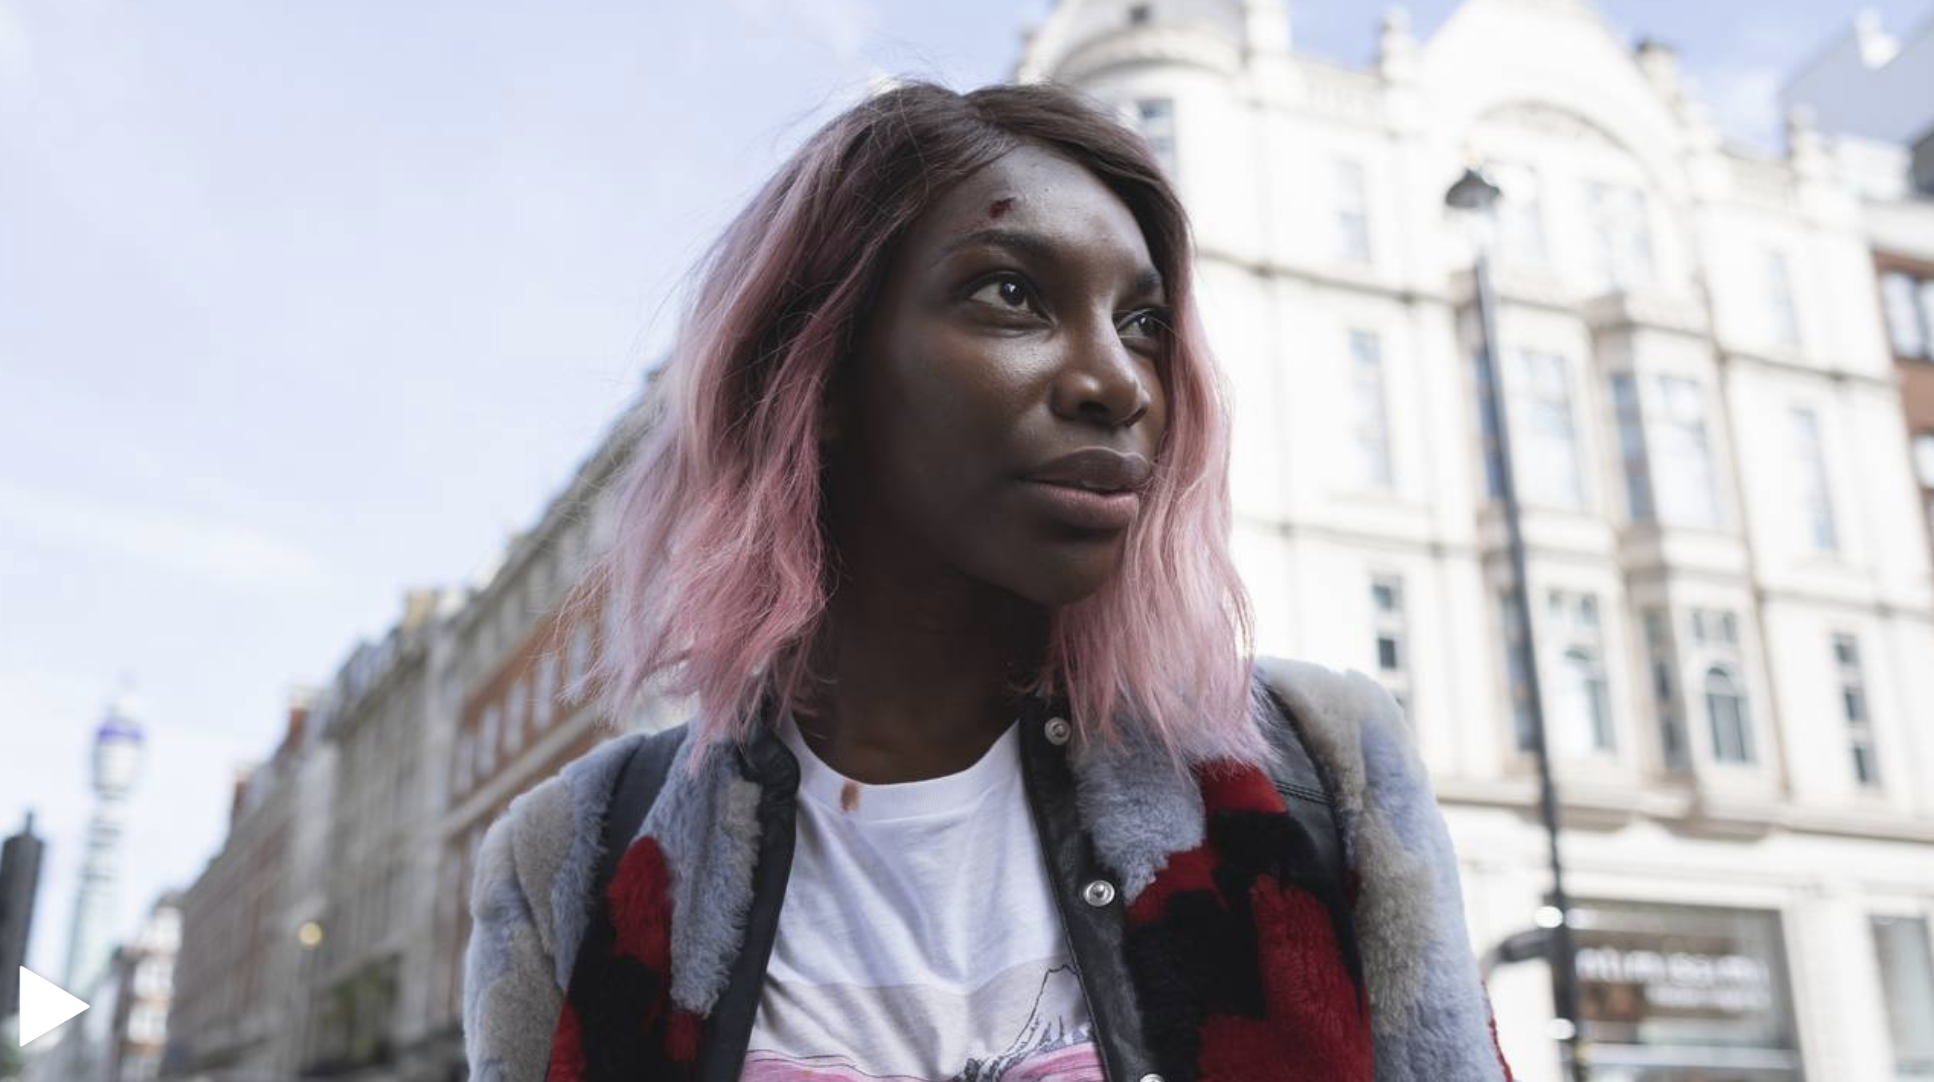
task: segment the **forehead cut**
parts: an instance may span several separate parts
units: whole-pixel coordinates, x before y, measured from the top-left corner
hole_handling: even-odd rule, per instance
[[[1133,240],[1135,268],[1132,287],[1145,293],[1165,288],[1164,276],[1152,265],[1152,252],[1140,222],[1124,200],[1082,164],[1046,149],[1027,144],[999,157],[972,175],[929,207],[924,221],[914,227],[915,235],[925,235],[935,246],[937,260],[943,260],[963,248],[979,245],[999,247],[1045,263],[1065,256],[1063,250],[1113,233]],[[1078,206],[1063,205],[1070,200],[1080,201]]]

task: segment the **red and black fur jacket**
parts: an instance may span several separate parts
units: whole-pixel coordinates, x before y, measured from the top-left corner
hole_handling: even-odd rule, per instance
[[[1073,882],[1096,870],[1118,885],[1119,901],[1079,912],[1068,931],[1095,1017],[1095,1038],[1110,1079],[1218,1082],[1495,1082],[1509,1079],[1467,937],[1450,840],[1395,702],[1369,678],[1266,657],[1258,660],[1259,687],[1285,706],[1318,777],[1285,776],[1280,763],[1204,759],[1180,775],[1146,745],[1069,745],[1061,756],[1037,738],[1028,757],[1030,801],[1049,851]],[[471,899],[475,927],[467,950],[464,1019],[472,1078],[484,1082],[614,1082],[737,1077],[790,854],[789,752],[712,745],[692,768],[693,742],[685,730],[612,739],[516,801],[484,837]],[[638,770],[651,771],[649,808],[613,808],[613,791],[638,791]],[[629,813],[642,821],[607,850],[603,837]],[[1258,717],[1275,713],[1259,692]]]

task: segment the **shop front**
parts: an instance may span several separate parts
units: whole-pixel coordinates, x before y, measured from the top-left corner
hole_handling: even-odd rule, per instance
[[[1572,904],[1582,1016],[1594,1082],[1797,1082],[1802,1078],[1779,914],[1766,911],[1627,902],[1579,901]]]

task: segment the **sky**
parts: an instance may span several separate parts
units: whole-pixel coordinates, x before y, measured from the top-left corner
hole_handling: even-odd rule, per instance
[[[728,0],[718,3],[311,0],[0,0],[0,833],[13,833],[30,808],[48,845],[27,965],[59,979],[88,808],[88,743],[106,702],[131,686],[150,745],[125,846],[118,926],[127,931],[161,890],[188,885],[222,842],[235,766],[274,749],[292,687],[325,682],[359,639],[380,637],[399,613],[404,589],[470,582],[566,481],[672,336],[685,272],[728,218],[799,140],[883,75],[933,78],[963,90],[1010,74],[1024,26],[1045,16],[1051,0]],[[1621,37],[1664,39],[1729,136],[1776,147],[1778,83],[1851,23],[1855,4],[1794,0],[1739,4],[1607,0],[1598,7]],[[1374,4],[1291,0],[1295,48],[1353,64],[1369,60],[1377,30]],[[1934,0],[1873,4],[1897,32],[1931,16]],[[1414,30],[1426,38],[1456,5],[1434,0],[1410,5]]]

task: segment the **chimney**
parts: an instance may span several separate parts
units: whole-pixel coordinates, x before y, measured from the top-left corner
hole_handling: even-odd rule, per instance
[[[314,688],[299,687],[289,691],[285,733],[279,755],[301,746],[315,694]]]
[[[405,596],[403,614],[401,620],[401,630],[406,633],[416,630],[432,620],[437,612],[440,603],[441,591],[433,588],[409,590]]]
[[[1664,88],[1676,90],[1680,82],[1680,66],[1676,48],[1658,39],[1648,37],[1641,40],[1636,47],[1637,61],[1643,72],[1656,84]]]
[[[235,829],[242,814],[248,791],[249,783],[256,768],[254,764],[243,764],[235,765],[232,783],[230,828],[231,832]]]

